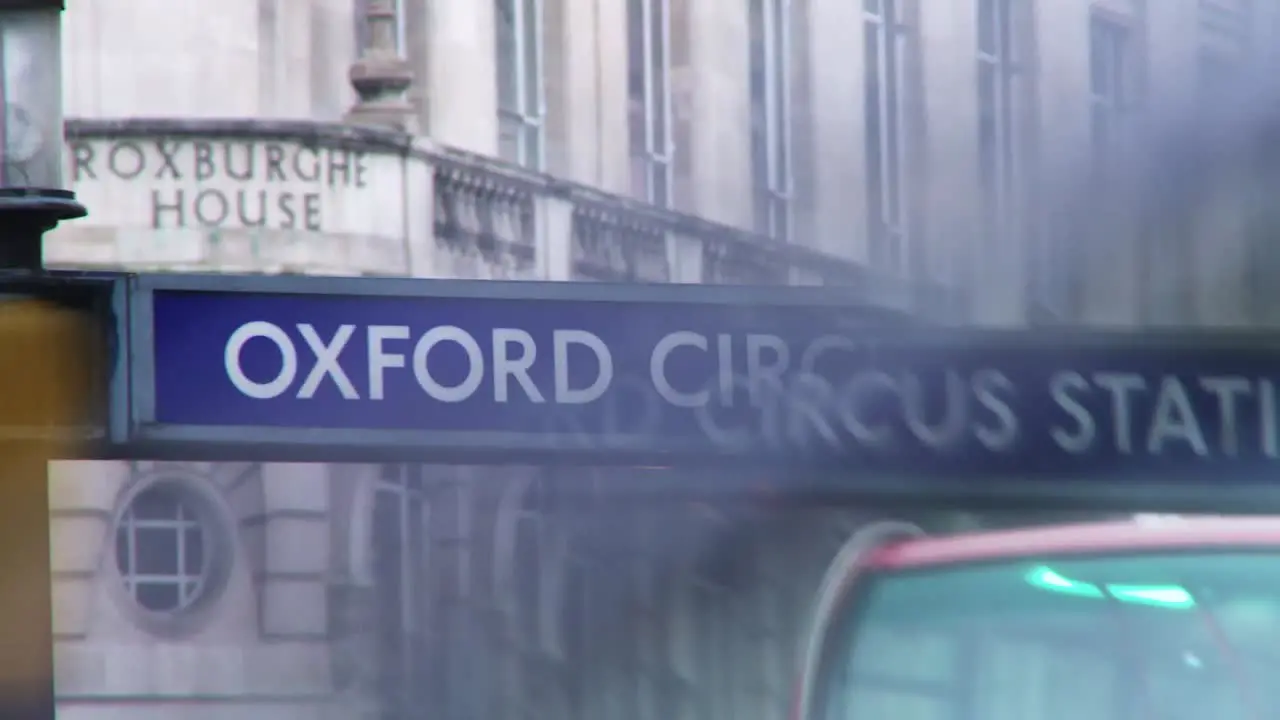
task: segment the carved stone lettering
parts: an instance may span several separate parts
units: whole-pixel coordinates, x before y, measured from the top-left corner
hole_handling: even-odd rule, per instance
[[[149,200],[153,228],[222,227],[258,228],[323,232],[325,228],[324,198],[333,191],[359,191],[368,188],[367,156],[356,150],[319,147],[280,141],[221,139],[140,139],[76,140],[71,147],[72,177],[75,182],[116,182],[142,186]]]

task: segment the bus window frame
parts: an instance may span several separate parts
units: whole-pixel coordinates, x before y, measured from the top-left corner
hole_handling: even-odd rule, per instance
[[[866,562],[867,557],[882,547],[898,542],[909,541],[927,536],[927,532],[916,524],[895,520],[882,520],[865,526],[850,534],[827,564],[805,634],[802,639],[799,655],[802,668],[793,710],[793,720],[806,720],[811,717],[815,693],[814,681],[821,676],[817,673],[823,666],[823,654],[828,652],[831,622],[849,590],[857,584],[860,576],[875,569],[874,565]]]
[[[951,570],[1007,562],[1009,558],[991,558],[944,565],[907,568],[882,568],[869,564],[851,566],[839,593],[834,599],[822,624],[822,634],[814,640],[821,643],[809,684],[807,702],[802,704],[805,712],[795,720],[828,720],[834,693],[833,682],[846,680],[847,657],[845,651],[851,650],[862,633],[851,632],[860,627],[872,605],[866,599],[880,582],[903,576],[926,574],[942,569]],[[976,711],[973,691],[978,680],[976,663],[960,663],[949,683],[940,683],[926,691],[929,696],[954,699],[948,720],[974,720]],[[972,632],[958,632],[947,639],[955,644],[958,656],[974,657],[978,649],[993,642]],[[1112,669],[1118,679],[1117,688],[1123,688],[1122,680],[1144,674],[1133,666],[1138,660],[1126,652],[1123,657],[1112,659]],[[1038,645],[1053,645],[1056,639],[1037,636],[1033,633],[1019,632],[1010,638]],[[869,686],[905,687],[908,682],[889,677],[872,676],[865,681]],[[1115,700],[1117,718],[1129,717],[1127,705],[1134,699],[1123,692]],[[1090,557],[1093,553],[1081,554],[1067,553],[1062,558]],[[1081,643],[1077,648],[1088,649],[1088,643]],[[1109,659],[1099,654],[1099,661]]]
[[[899,574],[895,571],[887,572],[868,567],[857,572],[844,587],[842,593],[832,605],[829,619],[825,624],[825,632],[819,640],[822,644],[811,682],[806,714],[797,720],[816,720],[828,718],[836,690],[832,685],[846,680],[846,671],[849,661],[845,651],[852,647],[852,631],[861,625],[870,605],[864,601],[882,576]],[[943,698],[958,697],[963,690],[956,681],[926,690],[929,695]],[[898,683],[891,677],[871,677],[866,680],[871,685],[884,684],[888,686]],[[972,715],[971,698],[964,697],[959,700],[965,704],[965,710],[958,717],[962,720]],[[957,638],[957,643],[965,642],[963,638]]]
[[[989,557],[960,562],[922,565],[903,568],[894,566],[882,567],[866,560],[879,546],[867,543],[863,545],[864,552],[853,554],[840,575],[838,589],[829,600],[824,617],[815,617],[810,643],[818,643],[794,720],[827,720],[833,696],[832,681],[844,674],[835,672],[846,662],[843,651],[855,646],[857,637],[850,632],[861,625],[872,604],[865,601],[877,584],[898,577],[998,564],[1024,559],[1016,557]],[[1139,682],[1147,693],[1150,689],[1150,670],[1141,656],[1127,651],[1121,657],[1111,658],[1119,692],[1114,701],[1117,718],[1133,717],[1133,702],[1150,707],[1151,698],[1124,692],[1127,682]],[[1157,556],[1185,553],[1230,555],[1259,553],[1271,555],[1280,545],[1241,543],[1208,547],[1182,546],[1166,548],[1144,548],[1125,552],[1126,557]],[[972,663],[961,665],[952,686],[952,695],[956,700],[950,720],[969,720],[975,716],[972,677],[967,686],[961,685],[966,675],[972,676],[976,668]],[[1075,560],[1112,556],[1117,550],[1091,550],[1082,552],[1068,551],[1036,557],[1050,560]],[[954,636],[957,644],[968,642],[980,645],[989,642],[965,632]],[[1015,637],[1031,642],[1042,642],[1031,633],[1018,633]]]

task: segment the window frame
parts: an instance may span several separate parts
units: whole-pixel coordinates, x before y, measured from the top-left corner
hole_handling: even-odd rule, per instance
[[[794,197],[792,85],[791,80],[793,62],[791,41],[793,4],[791,0],[749,0],[749,21],[751,28],[749,50],[751,137],[754,182],[756,230],[776,240],[787,241],[791,238],[793,223],[791,205]],[[755,46],[758,28],[760,47]]]
[[[368,25],[368,10],[371,3],[377,0],[355,0],[353,8],[355,15],[355,48],[357,57],[364,55],[371,47],[371,36]],[[390,0],[394,14],[396,51],[401,57],[405,56],[408,50],[407,34],[407,19],[404,6],[405,0]]]
[[[832,713],[832,702],[848,688],[847,677],[853,655],[850,649],[871,603],[866,602],[878,584],[896,575],[911,574],[917,571],[882,571],[871,567],[859,571],[832,610],[830,622],[826,626],[812,687],[808,716],[799,720],[846,716]],[[859,685],[878,686],[912,695],[927,696],[943,703],[954,702],[953,707],[942,709],[955,711],[959,718],[975,718],[975,698],[972,691],[977,682],[975,662],[953,664],[954,676],[948,682],[932,683],[887,675],[876,675],[864,678]],[[985,648],[999,646],[988,639],[975,638],[973,634],[960,632],[954,634],[938,633],[937,638],[954,646],[951,655],[957,658],[977,658]],[[1117,660],[1115,669],[1118,674],[1128,672],[1128,657]],[[1013,640],[1023,639],[1033,643],[1050,642],[1042,638],[1025,637],[1015,634]],[[946,567],[947,570],[986,564],[981,561]],[[1127,717],[1121,708],[1117,717]],[[1117,702],[1124,702],[1124,696],[1119,696]],[[923,572],[939,569],[927,568]]]
[[[628,45],[627,54],[629,147],[632,178],[632,192],[637,198],[662,208],[671,208],[674,202],[674,167],[672,67],[672,0],[627,0]],[[637,74],[640,80],[639,89],[632,86]],[[642,129],[641,133],[634,132],[637,122]],[[638,18],[640,25],[638,29],[632,26]],[[661,59],[655,59],[655,46]]]
[[[907,568],[848,567],[849,579],[825,618],[805,718],[848,717],[847,706],[836,707],[845,711],[832,714],[832,702],[844,696],[850,687],[849,674],[858,641],[865,636],[868,612],[887,603],[873,599],[879,585],[899,579],[998,568],[1002,571],[1027,564],[1135,562],[1151,557],[1158,561],[1189,555],[1198,563],[1215,557],[1234,558],[1257,556],[1270,563],[1278,550],[1274,542],[1250,541],[1143,547],[1124,547],[1084,552],[1066,550],[1028,556],[1010,555]],[[1060,659],[1073,653],[1088,654],[1114,675],[1113,681],[1099,686],[1101,699],[1115,710],[1106,717],[1133,718],[1135,701],[1150,712],[1157,703],[1152,697],[1124,691],[1151,679],[1152,657],[1140,652],[1110,653],[1081,636],[1046,632],[1046,628],[1016,627],[1000,621],[997,614],[985,612],[987,622],[996,621],[999,633],[984,637],[958,624],[950,629],[926,628],[925,633],[952,645],[952,674],[937,684],[878,672],[861,678],[857,685],[879,686],[904,694],[936,697],[950,702],[953,717],[978,718],[973,689],[981,686],[981,662],[991,648],[1050,648],[1050,658]],[[1275,656],[1258,657],[1256,650],[1230,642],[1224,649],[1218,639],[1223,617],[1212,612],[1209,622],[1214,625],[1205,641],[1217,658],[1232,666],[1245,656],[1257,660],[1275,660]],[[1126,621],[1126,606],[1101,598],[1079,601],[1099,603],[1095,616],[1115,619],[1122,634],[1135,626]],[[1139,638],[1122,640],[1127,648],[1136,640],[1140,649],[1151,649]],[[1258,687],[1231,685],[1232,690],[1247,692]],[[1204,610],[1176,610],[1197,616]],[[1039,700],[1047,702],[1052,696],[1048,690]],[[1189,625],[1201,627],[1199,620]],[[1026,714],[1020,707],[1015,714]]]
[[[1137,90],[1135,56],[1137,36],[1132,19],[1095,7],[1089,14],[1089,65],[1090,145],[1095,161],[1104,169],[1110,164],[1103,161],[1115,157],[1115,153],[1125,146],[1125,132],[1129,129]],[[1106,137],[1099,138],[1098,121],[1103,116],[1107,121]],[[1099,77],[1106,77],[1110,87],[1099,88]],[[1098,60],[1103,56],[1111,66],[1102,69]],[[1100,45],[1101,41],[1108,41],[1105,49]]]
[[[498,130],[498,156],[509,162],[541,172],[546,166],[546,152],[545,9],[544,0],[495,0],[494,11]],[[514,133],[513,155],[505,141],[509,132]],[[508,80],[514,99],[505,96],[504,75]],[[530,78],[536,86],[530,88]],[[509,57],[505,50],[508,46],[510,50]]]
[[[380,502],[393,501],[398,518],[398,596],[395,600],[400,617],[378,616],[382,622],[393,622],[398,641],[395,675],[390,678],[380,674],[379,679],[395,698],[387,698],[408,709],[422,702],[430,690],[414,680],[430,669],[430,650],[425,646],[432,610],[432,597],[430,559],[430,506],[423,466],[415,464],[389,464],[379,466],[370,506],[370,541],[374,555],[371,571],[375,594],[380,591],[379,563],[376,557],[379,532],[387,532],[376,520]],[[379,631],[379,658],[388,656]]]
[[[864,67],[864,85],[863,89],[867,186],[869,257],[872,265],[899,274],[907,273],[909,267],[911,222],[907,184],[908,165],[907,150],[908,138],[906,92],[907,78],[906,73],[908,42],[903,16],[906,0],[863,0],[863,28],[864,58],[875,63],[874,67]],[[876,46],[873,52],[868,41],[874,37]]]
[[[123,508],[115,527],[116,561],[125,588],[139,606],[149,612],[160,614],[181,613],[197,604],[209,579],[212,562],[206,549],[211,543],[211,532],[200,511],[179,487],[166,483],[154,483],[138,491]],[[166,538],[171,535],[175,550],[176,571],[170,574],[145,573],[138,571],[139,545],[138,531],[166,531]],[[176,516],[163,518],[140,518],[136,516],[136,502],[153,493],[164,493],[173,505]],[[177,603],[174,607],[158,608],[149,607],[138,595],[138,585],[153,585],[176,586],[178,593]],[[193,529],[201,538],[200,566],[193,574],[186,568],[188,535]],[[120,567],[120,544],[123,540],[126,550],[126,567]]]
[[[1018,9],[1022,0],[977,0],[977,100],[979,125],[978,148],[979,189],[982,194],[983,230],[989,237],[984,240],[1000,248],[999,240],[1018,229],[1018,189],[1024,173],[1019,172],[1022,160],[1019,150],[1022,139],[1017,118],[1019,112],[1018,91],[1023,51],[1018,42]],[[991,136],[988,144],[985,123],[991,122]],[[989,48],[983,40],[989,30],[992,44]],[[990,92],[984,92],[984,82],[989,77]]]
[[[144,632],[168,640],[180,640],[200,631],[207,625],[227,589],[236,560],[236,524],[220,495],[206,475],[183,467],[167,467],[161,472],[139,472],[117,499],[110,526],[110,560],[105,568],[110,579],[107,585],[108,595],[119,608],[123,616]],[[194,597],[184,606],[166,611],[154,611],[141,604],[127,583],[126,569],[119,566],[118,546],[122,525],[136,498],[157,487],[163,487],[175,493],[203,528],[203,553],[205,576]]]

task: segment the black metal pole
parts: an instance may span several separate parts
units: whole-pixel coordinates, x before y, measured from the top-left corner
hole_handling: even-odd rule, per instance
[[[86,216],[87,212],[83,205],[77,202],[74,193],[66,190],[12,187],[0,188],[0,270],[39,273],[44,271],[43,252],[43,236],[63,221]]]
[[[4,307],[8,345],[0,348],[1,382],[8,407],[0,406],[13,425],[36,431],[31,438],[7,437],[0,449],[0,606],[0,718],[7,720],[52,720],[56,719],[49,460],[57,445],[38,433],[56,425],[76,402],[64,371],[66,352],[66,315],[40,306],[10,286],[12,304]],[[15,37],[22,40],[0,60],[0,294],[5,293],[3,280],[44,275],[43,242],[45,234],[62,222],[88,214],[72,192],[62,189],[63,118],[61,100],[62,83],[57,71],[61,54],[60,18],[64,0],[0,0],[0,45]]]
[[[0,571],[7,579],[0,584],[0,633],[6,640],[0,642],[0,716],[14,720],[56,720],[51,548],[50,483],[48,458],[31,446],[9,443],[0,450],[1,475],[10,486],[1,494],[0,516],[0,554],[7,559]],[[60,189],[0,188],[0,283],[5,275],[35,276],[44,273],[43,238],[61,221],[86,216],[87,210],[76,201],[74,193]],[[10,382],[29,382],[33,379],[9,378]]]

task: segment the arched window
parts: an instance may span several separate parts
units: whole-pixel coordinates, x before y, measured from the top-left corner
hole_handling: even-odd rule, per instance
[[[532,476],[512,479],[504,490],[495,520],[493,579],[495,599],[505,621],[502,661],[511,669],[506,690],[511,712],[534,717],[572,717],[570,699],[574,693],[578,667],[573,658],[572,631],[578,628],[576,619],[566,626],[563,609],[574,597],[568,583],[566,532],[561,522],[569,513],[556,478],[536,471]]]
[[[167,637],[187,635],[199,628],[227,585],[234,560],[235,534],[221,500],[205,476],[187,476],[180,471],[142,480],[124,495],[114,525],[114,567],[120,584],[108,588],[127,617],[148,632]]]
[[[423,706],[428,692],[430,674],[427,664],[427,623],[429,616],[427,577],[427,507],[422,466],[416,465],[386,465],[381,467],[376,485],[372,515],[372,572],[374,584],[374,613],[376,634],[379,695],[386,709],[404,713]]]
[[[707,530],[697,534],[702,544],[689,578],[690,610],[694,616],[694,689],[699,717],[728,720],[735,716],[735,702],[738,692],[737,679],[741,669],[737,665],[743,658],[735,649],[735,644],[742,632],[740,607],[734,582],[736,554],[741,550],[728,546],[731,530],[728,518],[716,511],[706,508],[694,508],[695,520]]]
[[[566,556],[565,533],[557,521],[558,501],[555,485],[542,476],[513,482],[503,498],[496,524],[494,578],[497,601],[506,616],[511,634],[522,650],[557,658],[563,655],[563,635],[556,608],[562,603]]]
[[[763,635],[767,628],[758,573],[758,526],[754,517],[733,507],[691,502],[677,516],[690,530],[689,561],[685,566],[674,595],[676,603],[669,641],[671,648],[670,662],[682,693],[668,699],[670,711],[686,717],[715,720],[744,717],[758,711],[765,696],[765,673],[771,661],[762,655],[770,648]]]

